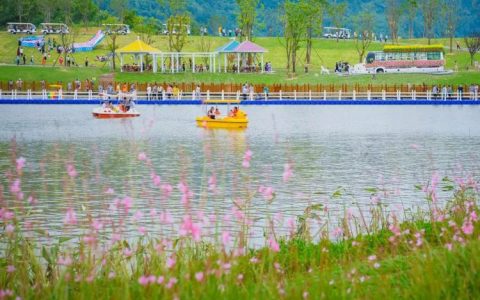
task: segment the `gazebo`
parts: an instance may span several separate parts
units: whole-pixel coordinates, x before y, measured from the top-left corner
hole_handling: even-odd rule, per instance
[[[123,73],[124,65],[123,55],[134,55],[134,58],[136,66],[133,67],[138,68],[139,72],[144,72],[144,57],[148,55],[154,56],[162,52],[161,51],[149,45],[137,38],[137,40],[126,46],[116,51],[120,54],[121,70]],[[157,65],[156,59],[153,59],[153,71],[155,72],[157,69]]]
[[[225,74],[227,71],[228,64],[227,59],[227,55],[230,54],[234,53],[234,51],[240,44],[239,42],[235,40],[231,40],[230,42],[216,49],[215,51],[219,56],[218,65],[219,71],[220,73],[222,68],[221,63],[221,56],[223,53],[224,59],[224,65],[223,65]]]
[[[256,44],[250,41],[244,41],[235,48],[232,52],[237,54],[237,73],[240,73],[241,70],[249,70],[253,65],[247,65],[247,56],[253,55],[254,62],[257,57],[257,54],[261,54],[261,72],[264,73],[264,55],[267,51],[263,48]],[[255,68],[257,66],[253,66]]]

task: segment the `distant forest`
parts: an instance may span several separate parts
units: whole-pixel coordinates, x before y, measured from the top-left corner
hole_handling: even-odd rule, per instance
[[[2,0],[0,7],[0,24],[17,21],[32,22],[37,24],[46,21],[51,21],[99,24],[111,15],[118,15],[118,10],[125,9],[127,16],[135,13],[157,23],[159,27],[166,21],[171,13],[168,7],[168,0],[41,0]],[[447,36],[448,26],[445,15],[449,11],[455,11],[459,20],[455,29],[456,36],[464,36],[480,30],[480,0],[397,0],[398,4],[405,8],[400,10],[398,29],[399,36],[405,38],[409,36],[410,25],[415,37],[423,37],[425,32],[423,14],[421,7],[422,2],[438,2],[433,30],[433,37],[442,37]],[[237,0],[183,0],[192,20],[192,31],[199,32],[199,27],[207,27],[209,34],[216,34],[219,26],[228,30],[235,29],[238,25],[237,19],[238,9]],[[339,17],[341,26],[355,30],[354,14],[364,11],[368,11],[374,15],[374,31],[378,34],[389,34],[389,28],[386,15],[386,11],[389,0],[352,0],[344,2],[346,6],[345,14]],[[254,36],[282,36],[282,26],[281,19],[284,0],[259,0],[256,10],[257,15],[253,29]],[[332,13],[326,10],[324,14],[323,26],[333,26]],[[412,15],[409,19],[407,7],[416,6],[415,10],[410,10]],[[336,4],[343,2],[339,0],[324,1]]]

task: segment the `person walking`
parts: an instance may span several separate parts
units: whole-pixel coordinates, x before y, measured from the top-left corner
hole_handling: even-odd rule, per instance
[[[89,63],[88,57],[86,57],[85,60],[85,67],[88,67]]]

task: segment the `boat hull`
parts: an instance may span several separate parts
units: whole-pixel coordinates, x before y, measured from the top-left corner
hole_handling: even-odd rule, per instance
[[[126,112],[118,111],[119,112],[105,110],[103,109],[94,109],[92,113],[93,117],[97,118],[98,119],[111,119],[126,118],[130,118],[139,117],[140,113],[134,110],[131,110]]]
[[[220,119],[212,119],[208,117],[199,117],[197,118],[196,119],[196,123],[198,127],[209,128],[213,128],[236,129],[240,129],[247,128],[248,124],[248,119],[244,118],[234,118],[228,117]]]

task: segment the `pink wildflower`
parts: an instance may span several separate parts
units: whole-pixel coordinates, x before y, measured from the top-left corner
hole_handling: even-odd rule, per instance
[[[133,252],[134,251],[128,248],[125,248],[123,252],[124,256],[127,257],[127,258],[132,256]]]
[[[146,156],[145,152],[140,152],[138,155],[138,160],[143,161],[147,160],[147,154]]]
[[[375,269],[381,268],[379,267],[381,266],[380,263],[377,262],[373,265]]]
[[[16,166],[17,172],[19,172],[24,168],[25,164],[26,161],[24,157],[18,157],[20,158],[16,159]]]
[[[129,211],[133,206],[133,199],[127,196],[122,200],[121,204],[124,208],[125,212],[126,213],[130,212]]]
[[[68,208],[64,219],[64,224],[67,225],[76,225],[77,223],[77,219],[76,214],[73,208]]]
[[[149,284],[149,278],[147,276],[143,276],[143,274],[138,280],[139,284],[143,286],[145,286]]]
[[[166,286],[167,289],[171,289],[178,281],[175,277],[171,277]]]
[[[306,291],[304,291],[302,295],[303,299],[307,299],[309,295],[310,294]]]
[[[107,188],[105,192],[105,194],[110,195],[114,194],[114,189],[110,187],[111,188]]]
[[[172,191],[173,191],[173,187],[169,184],[162,184],[161,187],[163,194],[165,198],[169,198]]]
[[[100,221],[96,219],[92,220],[91,226],[94,231],[98,231],[102,229],[103,227],[103,223]]]
[[[216,189],[217,182],[216,177],[217,176],[213,175],[209,177],[208,182],[208,190],[212,192],[215,192],[217,188]]]
[[[280,248],[279,244],[278,243],[273,236],[270,236],[269,241],[268,239],[269,247],[273,252],[279,252]]]
[[[13,273],[16,269],[14,265],[8,265],[7,268],[7,273]]]
[[[222,234],[222,243],[224,247],[227,247],[230,242],[230,233],[227,231],[223,231]]]
[[[170,269],[174,267],[176,263],[176,261],[174,257],[169,257],[168,259],[167,257],[166,264],[167,268]]]
[[[12,224],[7,224],[5,228],[5,233],[6,231],[7,235],[11,235],[13,234],[15,230],[15,226]]]
[[[261,193],[266,200],[272,200],[274,195],[274,189],[271,187],[260,186],[258,191]]]
[[[138,227],[138,231],[141,235],[145,235],[147,232],[147,231],[146,227],[142,226],[140,226]]]
[[[204,273],[202,272],[198,272],[195,274],[195,278],[198,282],[202,282],[204,278]]]
[[[461,228],[464,233],[464,234],[468,235],[472,235],[474,230],[474,226],[473,226],[472,222],[468,221],[464,223]]]
[[[447,243],[446,245],[445,243],[445,248],[449,251],[451,251],[453,248],[453,244],[451,243]]]
[[[20,184],[21,185],[20,179],[16,179],[12,184],[10,187],[10,192],[13,194],[18,194],[21,190]]]
[[[161,185],[161,177],[153,172],[152,172],[151,176],[153,184],[155,185],[153,186],[160,187]]]
[[[377,259],[376,255],[370,255],[372,256],[368,256],[368,260],[371,261],[375,261]]]
[[[162,224],[172,224],[174,221],[172,215],[167,211],[163,212],[162,211],[159,215],[159,219]]]
[[[343,234],[343,229],[340,227],[338,227],[334,229],[332,233],[335,238],[340,238]]]
[[[67,164],[66,170],[67,168],[67,173],[71,178],[75,178],[77,176],[77,172],[74,165],[72,164]]]
[[[157,284],[161,284],[159,285],[163,284],[163,283],[165,280],[164,276],[158,276],[157,280]]]
[[[291,164],[287,163],[284,166],[283,178],[283,182],[287,182],[293,175],[293,173],[292,169]]]

